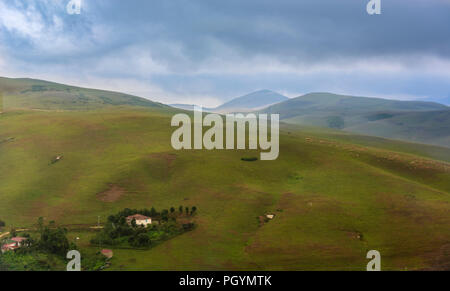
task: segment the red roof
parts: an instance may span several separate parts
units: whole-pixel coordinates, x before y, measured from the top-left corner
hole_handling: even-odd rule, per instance
[[[18,248],[19,247],[15,244],[17,243],[12,243],[10,244],[5,244],[0,248],[3,250],[13,250]]]
[[[128,215],[127,220],[134,220],[132,219],[139,220],[146,220],[151,218],[140,214],[134,214],[136,215],[129,216]]]
[[[12,238],[11,239],[11,240],[19,243],[28,239],[24,237],[14,237]]]

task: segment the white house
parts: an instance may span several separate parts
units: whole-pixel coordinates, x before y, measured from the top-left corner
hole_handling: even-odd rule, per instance
[[[152,220],[151,218],[140,214],[135,214],[137,215],[128,216],[126,219],[127,222],[130,226],[133,220],[135,220],[136,221],[136,225],[142,225],[146,227],[152,224]]]

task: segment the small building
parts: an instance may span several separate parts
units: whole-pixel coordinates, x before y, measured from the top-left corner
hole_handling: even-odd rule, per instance
[[[23,245],[23,242],[27,240],[27,238],[23,237],[13,237],[4,244],[3,244],[1,248],[1,252],[3,253],[7,251],[12,251],[17,249]]]
[[[101,254],[105,256],[106,258],[111,259],[113,256],[113,251],[109,249],[103,249],[102,251],[101,249]]]
[[[126,219],[127,222],[130,226],[133,220],[137,221],[136,222],[136,225],[140,226],[141,225],[145,227],[152,224],[152,219],[149,217],[139,214],[134,214],[136,215],[128,216]]]

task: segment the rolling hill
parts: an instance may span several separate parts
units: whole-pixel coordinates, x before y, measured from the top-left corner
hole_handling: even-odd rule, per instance
[[[257,150],[231,151],[174,151],[171,146],[171,118],[177,110],[162,106],[113,105],[94,102],[87,110],[67,106],[64,87],[59,87],[62,96],[51,95],[55,102],[48,106],[47,91],[33,92],[33,103],[25,103],[17,110],[11,108],[0,115],[0,219],[6,222],[8,227],[33,227],[39,215],[63,225],[95,225],[99,215],[102,223],[109,215],[125,208],[166,208],[174,205],[197,206],[196,229],[147,250],[115,248],[110,270],[366,270],[366,251],[374,249],[381,252],[383,270],[443,270],[449,268],[450,216],[450,149],[357,135],[331,129],[323,129],[282,123],[280,134],[280,156],[278,160],[247,162],[240,160],[244,156],[260,156]],[[81,238],[77,243],[82,253],[98,251],[101,247],[88,243],[96,231],[75,229],[68,232],[69,239]],[[260,218],[269,213],[276,215],[272,221],[262,223]],[[114,190],[114,194],[105,201],[104,192]],[[63,157],[58,163],[50,163],[55,156]],[[6,94],[8,99],[25,89]],[[49,110],[30,110],[34,108],[45,108]]]
[[[142,98],[120,93],[101,90],[81,88],[73,86],[69,86],[46,81],[31,79],[13,79],[0,77],[0,91],[3,95],[3,110],[17,109],[62,110],[77,110],[98,109],[107,106],[125,105],[161,108],[168,106]]]
[[[418,101],[403,101],[338,95],[327,93],[312,93],[271,106],[261,111],[265,113],[278,113],[283,121],[290,123],[333,128],[369,135],[399,139],[450,147],[450,108],[438,103]]]

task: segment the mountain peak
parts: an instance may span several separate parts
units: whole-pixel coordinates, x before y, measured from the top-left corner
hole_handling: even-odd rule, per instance
[[[216,110],[221,111],[244,111],[261,109],[268,106],[281,102],[288,100],[289,98],[278,93],[267,89],[263,89],[254,92],[231,100],[216,108]]]

